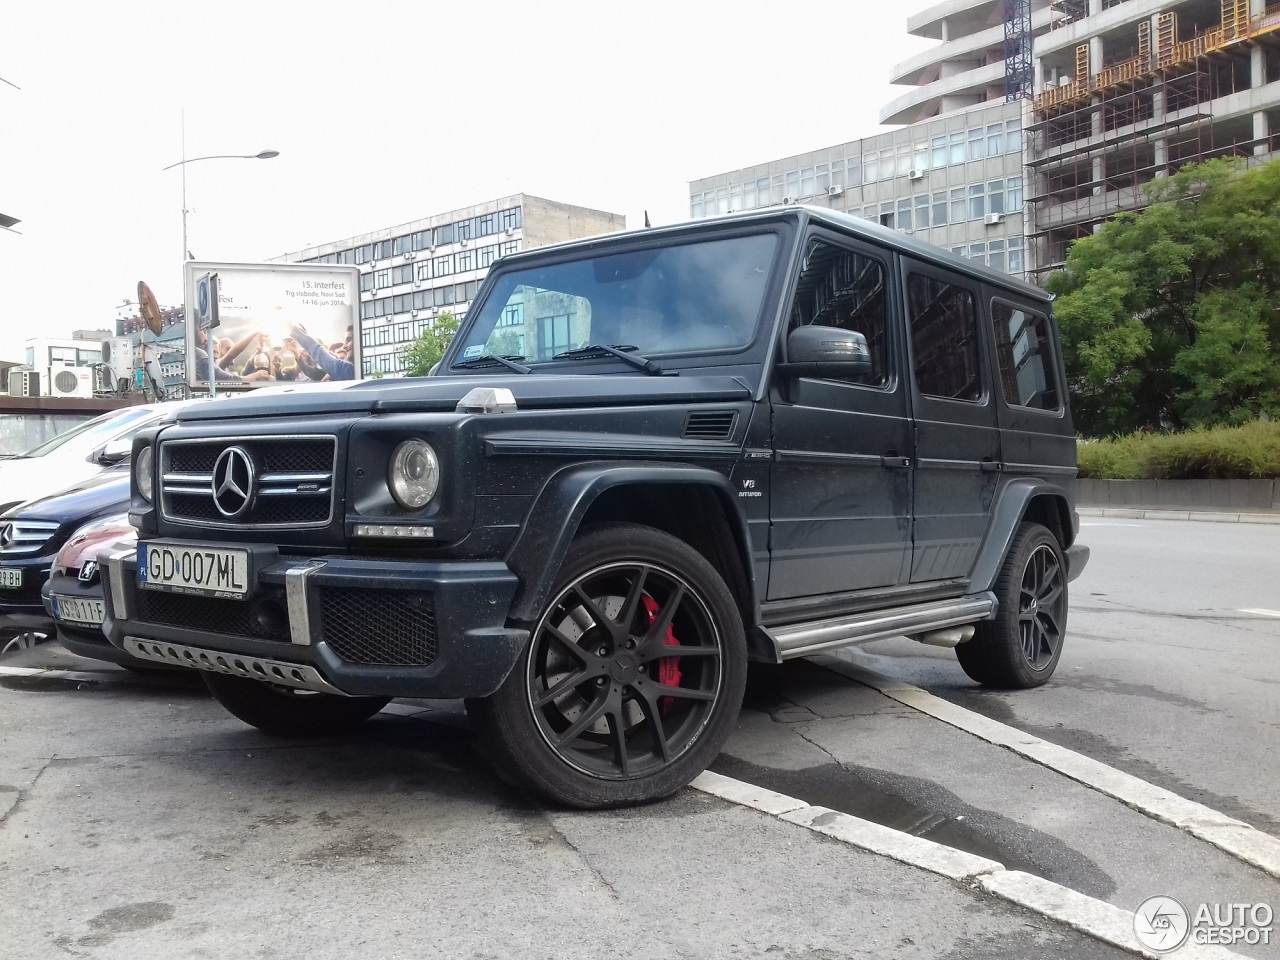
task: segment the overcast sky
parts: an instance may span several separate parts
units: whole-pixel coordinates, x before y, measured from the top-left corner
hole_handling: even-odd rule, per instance
[[[928,2],[882,3],[865,0],[810,0],[803,4],[710,0],[595,2],[304,2],[223,0],[219,4],[13,0],[5,12],[0,61],[0,82],[0,212],[20,219],[21,236],[0,231],[0,359],[20,360],[26,338],[113,325],[116,305],[135,298],[137,280],[147,280],[164,306],[181,302],[181,169],[160,169],[183,158],[188,157],[280,150],[272,160],[209,160],[187,165],[188,247],[198,260],[254,261],[519,192],[626,214],[628,226],[641,227],[646,208],[654,225],[686,219],[690,179],[871,135],[881,106],[906,89],[888,84],[891,66],[931,44],[906,34],[906,18]]]

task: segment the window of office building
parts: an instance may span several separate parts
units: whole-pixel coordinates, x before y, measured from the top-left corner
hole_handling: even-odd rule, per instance
[[[930,225],[930,217],[929,219],[930,207],[929,205],[930,199],[928,194],[917,195],[913,198],[914,206],[914,229],[919,230],[927,229]]]
[[[459,273],[475,269],[476,259],[474,249],[467,249],[458,251],[455,257],[455,269]]]
[[[356,263],[361,264],[370,262],[373,258],[373,249],[372,245],[367,244],[361,246],[356,249]]]
[[[433,240],[436,246],[453,243],[455,239],[455,224],[447,224],[433,229]]]
[[[499,215],[502,229],[507,230],[519,229],[522,225],[521,208],[516,207],[501,211]]]
[[[391,285],[391,271],[387,269],[383,269],[374,271],[374,286],[379,289]]]
[[[932,222],[934,227],[946,225],[949,221],[947,195],[945,191],[943,192],[937,192],[932,194]]]
[[[359,290],[362,292],[368,291],[374,289],[373,277],[373,273],[362,273],[359,277]]]
[[[476,266],[481,269],[488,268],[497,257],[498,245],[490,245],[480,248],[476,252]]]
[[[517,252],[520,248],[520,240],[510,240],[500,245],[500,256],[505,256],[509,254]]]
[[[953,223],[962,223],[968,220],[967,206],[964,187],[957,187],[950,190],[950,221]]]
[[[476,223],[476,234],[481,237],[492,235],[498,231],[498,215],[494,213],[478,216]]]
[[[452,254],[438,256],[433,258],[432,263],[432,276],[437,278],[451,275],[454,271],[453,263],[454,259]]]
[[[538,318],[537,323],[539,350],[539,357],[548,358],[571,348],[571,315],[565,314]]]
[[[414,264],[410,263],[394,267],[392,270],[392,281],[393,285],[411,282],[414,278]]]

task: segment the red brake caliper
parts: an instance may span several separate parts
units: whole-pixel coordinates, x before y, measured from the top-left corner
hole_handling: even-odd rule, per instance
[[[681,680],[680,657],[669,657],[658,660],[658,681],[667,686],[678,686]],[[646,593],[642,598],[651,625],[656,621],[659,607],[656,601]],[[673,628],[670,624],[662,643],[666,646],[680,646],[679,642],[674,635]],[[674,702],[674,698],[669,696],[661,698],[660,705],[664,713],[668,711]]]

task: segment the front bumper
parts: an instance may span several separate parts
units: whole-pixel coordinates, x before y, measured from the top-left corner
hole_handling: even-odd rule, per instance
[[[43,617],[45,612],[41,597],[42,589],[49,576],[57,552],[36,556],[17,558],[6,557],[0,566],[11,571],[17,571],[22,581],[20,586],[14,587],[0,586],[0,615],[13,615]]]
[[[76,576],[55,570],[50,577],[43,590],[42,595],[45,609],[55,629],[58,642],[70,652],[82,657],[128,666],[151,665],[112,645],[107,639],[100,625],[70,621],[54,617],[53,596],[67,597],[89,601],[102,599],[103,593],[101,582],[84,583]]]
[[[195,597],[138,588],[135,550],[112,553],[103,565],[107,615],[103,630],[113,646],[141,659],[245,676],[302,688],[356,696],[455,698],[491,695],[505,679],[528,638],[528,631],[506,627],[507,615],[518,581],[502,562],[433,562],[336,556],[309,558],[279,557],[272,547],[255,566],[257,572],[249,595],[242,600]]]

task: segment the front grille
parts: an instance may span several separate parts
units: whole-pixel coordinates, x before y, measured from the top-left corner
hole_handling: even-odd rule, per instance
[[[320,588],[322,635],[324,640],[342,660],[352,664],[406,666],[428,666],[438,657],[437,631],[432,595],[414,591],[391,591],[380,589]]]
[[[19,519],[8,520],[0,519],[0,554],[11,555],[28,555],[37,553],[46,546],[57,532],[60,525],[54,521]]]
[[[337,440],[333,437],[292,437],[271,436],[206,440],[174,440],[160,443],[160,496],[162,516],[167,520],[226,528],[264,528],[318,527],[327,525],[333,516]],[[238,516],[228,517],[218,509],[214,496],[214,469],[220,455],[232,445],[248,453],[256,477],[251,506]]]
[[[138,622],[155,624],[212,633],[289,642],[290,634],[283,589],[276,588],[257,597],[241,600],[202,597],[141,588],[135,592],[134,617]]]

